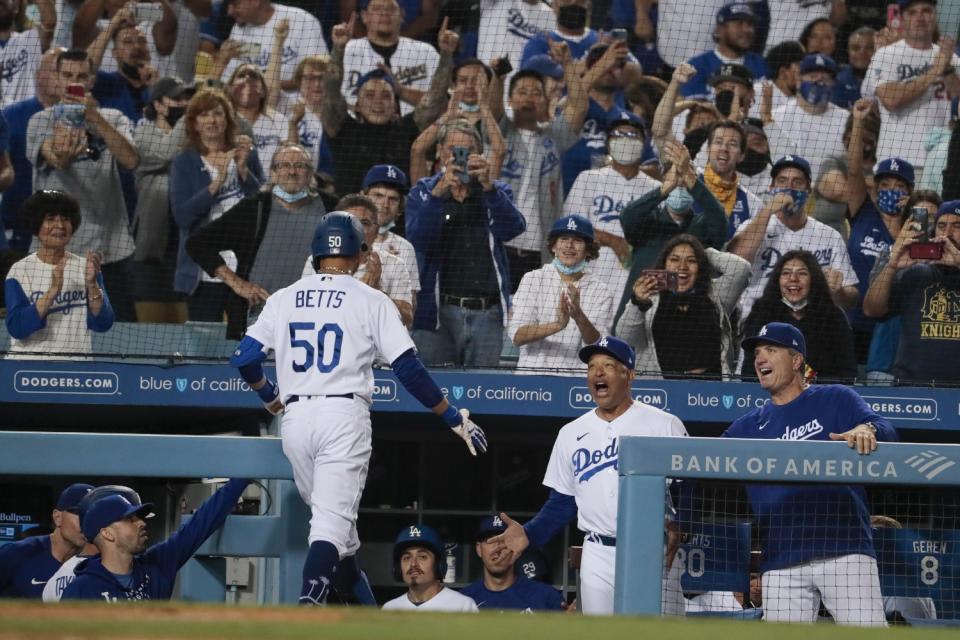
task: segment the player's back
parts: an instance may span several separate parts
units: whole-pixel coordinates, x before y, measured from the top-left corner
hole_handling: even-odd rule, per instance
[[[387,362],[391,362],[414,345],[403,325],[396,307],[387,296],[348,275],[316,274],[304,278],[272,295],[268,300],[260,317],[247,334],[275,351],[278,383],[282,397],[299,396],[353,394],[370,402],[373,390],[372,364],[380,353]]]

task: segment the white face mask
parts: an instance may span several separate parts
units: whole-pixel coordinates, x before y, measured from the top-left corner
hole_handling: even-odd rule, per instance
[[[615,137],[609,139],[608,147],[610,156],[619,164],[628,165],[634,164],[638,162],[643,154],[644,146],[644,141],[639,138],[629,138]]]

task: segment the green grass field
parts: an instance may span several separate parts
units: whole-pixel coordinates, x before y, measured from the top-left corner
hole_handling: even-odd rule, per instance
[[[466,614],[384,613],[374,610],[334,608],[310,610],[282,607],[221,607],[179,604],[109,605],[104,603],[49,605],[0,602],[0,638],[61,639],[110,638],[197,638],[205,640],[280,639],[309,639],[484,640],[498,639],[521,640],[605,639],[630,640],[806,640],[812,639],[875,640],[879,634],[898,639],[919,639],[958,638],[957,630],[896,628],[884,630],[839,627],[832,625],[773,625],[756,622],[731,622],[715,620],[670,620],[639,618],[589,618],[578,615]]]

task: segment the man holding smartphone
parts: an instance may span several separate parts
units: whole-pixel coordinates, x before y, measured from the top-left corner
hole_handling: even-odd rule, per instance
[[[878,318],[901,315],[900,343],[892,370],[898,384],[960,381],[960,369],[956,364],[960,356],[960,248],[960,199],[942,203],[934,217],[932,243],[941,246],[941,257],[934,259],[915,258],[910,255],[937,255],[933,252],[911,252],[911,248],[924,242],[926,230],[912,218],[905,225],[891,251],[889,262],[875,276],[864,300],[864,311],[867,316]]]

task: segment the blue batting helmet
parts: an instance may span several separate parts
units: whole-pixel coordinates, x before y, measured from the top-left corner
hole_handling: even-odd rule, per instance
[[[322,216],[315,230],[311,246],[312,256],[317,257],[323,257],[338,256],[347,257],[359,255],[361,251],[366,250],[365,234],[362,225],[358,219],[349,213],[341,211],[333,211]]]
[[[404,551],[411,547],[424,547],[433,552],[435,560],[436,579],[441,579],[447,570],[445,547],[438,533],[432,528],[426,525],[410,525],[400,531],[395,541],[393,553],[394,565],[394,576],[397,581],[402,581],[402,575],[400,565],[400,559]]]

